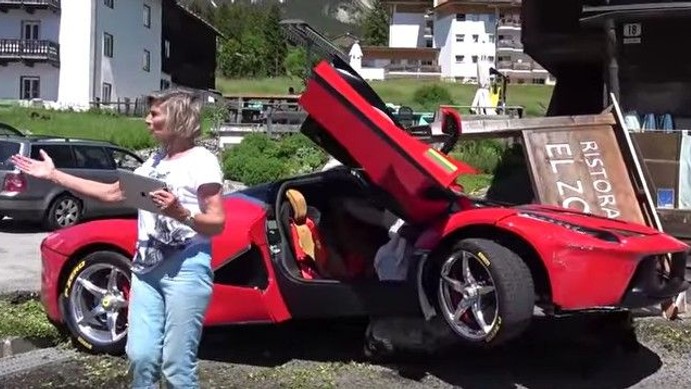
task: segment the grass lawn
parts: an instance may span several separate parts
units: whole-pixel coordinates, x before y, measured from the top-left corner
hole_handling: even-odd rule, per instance
[[[385,102],[410,106],[414,109],[422,109],[419,105],[413,101],[413,95],[415,90],[423,85],[436,83],[448,89],[455,105],[470,105],[476,91],[475,85],[425,80],[402,79],[383,81],[373,81],[369,83]],[[240,79],[236,80],[217,78],[216,85],[217,89],[223,93],[232,95],[241,94],[287,94],[288,88],[292,86],[299,91],[302,87],[302,81],[296,78],[279,77],[253,80],[249,79]],[[543,116],[551,98],[553,87],[541,85],[516,85],[507,86],[507,96],[508,104],[524,106],[526,116]]]
[[[134,118],[91,112],[75,112],[13,107],[2,107],[0,111],[0,122],[7,123],[17,128],[30,131],[32,134],[64,136],[76,138],[104,140],[112,142],[128,148],[136,149],[148,147],[153,145],[153,140],[150,136],[142,118]]]

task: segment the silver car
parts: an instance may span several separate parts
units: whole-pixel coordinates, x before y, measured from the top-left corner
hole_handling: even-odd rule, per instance
[[[17,220],[36,222],[43,222],[47,228],[54,230],[70,226],[88,218],[118,216],[136,216],[136,210],[119,204],[108,204],[70,192],[65,188],[44,180],[39,180],[21,173],[8,159],[17,152],[40,160],[39,150],[43,149],[53,160],[57,168],[74,175],[88,179],[111,183],[117,179],[116,168],[135,170],[143,161],[135,153],[107,142],[56,137],[0,135],[0,220],[5,215]]]

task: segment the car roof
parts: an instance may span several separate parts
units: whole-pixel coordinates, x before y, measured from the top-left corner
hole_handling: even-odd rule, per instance
[[[20,143],[28,143],[33,144],[37,143],[44,144],[71,144],[92,145],[107,146],[120,147],[109,141],[89,139],[74,138],[46,135],[28,135],[24,136],[16,135],[0,135],[0,140],[14,140]]]

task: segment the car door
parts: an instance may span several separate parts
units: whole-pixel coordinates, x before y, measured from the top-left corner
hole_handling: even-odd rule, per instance
[[[72,147],[75,159],[75,166],[73,174],[86,179],[106,183],[113,183],[117,181],[117,172],[113,161],[106,151],[105,147],[100,145],[73,145]],[[117,213],[121,206],[116,203],[105,203],[92,198],[80,197],[83,201],[85,213],[87,213],[91,216],[111,215]]]
[[[365,81],[345,62],[337,58],[331,63],[323,62],[316,66],[300,99],[300,103],[309,114],[302,127],[302,132],[343,163],[352,167],[362,168],[370,181],[389,195],[391,208],[407,221],[413,223],[425,223],[448,213],[454,197],[455,183],[458,175],[475,173],[473,168],[461,162],[452,160],[431,146],[417,139],[404,129],[388,112],[384,103]]]
[[[45,151],[52,160],[56,168],[72,174],[75,164],[74,155],[70,145],[62,144],[47,144],[35,143],[31,145],[30,157],[34,159],[41,160],[40,150]],[[36,201],[41,207],[41,211],[47,210],[52,200],[60,193],[64,192],[65,189],[48,181],[34,178],[26,174],[27,186],[27,190],[21,196],[27,200]]]
[[[114,147],[106,147],[106,150],[116,169],[121,169],[133,171],[139,167],[144,162],[141,158],[135,154],[125,149]],[[113,204],[112,210],[114,213],[124,215],[137,213],[135,209],[118,204]]]

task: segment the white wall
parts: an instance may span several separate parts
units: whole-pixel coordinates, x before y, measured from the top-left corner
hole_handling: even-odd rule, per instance
[[[37,10],[32,14],[22,10],[16,10],[12,9],[5,13],[0,13],[0,39],[21,39],[22,20],[31,21],[40,21],[39,39],[44,40],[50,40],[58,43],[59,37],[60,14],[47,10]]]
[[[455,57],[454,58],[453,42],[455,38],[451,33],[453,24],[455,20],[455,15],[435,19],[434,25],[434,46],[440,48],[439,57],[439,66],[441,67],[442,75],[445,78],[454,77],[453,73]]]
[[[99,0],[70,0],[61,2],[60,45],[60,86],[58,94],[58,99],[62,104],[86,107],[91,99],[91,89],[93,73],[93,68],[91,60],[93,28],[92,14],[94,2],[103,2]]]
[[[452,30],[449,38],[449,42],[453,46],[451,57],[453,65],[450,74],[454,77],[477,77],[477,63],[472,63],[472,57],[477,56],[479,61],[483,56],[488,57],[492,56],[496,58],[496,38],[495,27],[496,19],[495,14],[466,14],[466,21],[457,21],[453,15]],[[458,54],[465,56],[463,64],[455,64],[455,58]],[[456,42],[456,35],[465,35],[465,42]],[[478,35],[478,43],[474,42],[473,35]],[[494,41],[490,41],[490,35],[494,36]]]
[[[4,67],[0,67],[0,99],[10,99],[14,100],[20,98],[20,77],[25,76],[36,76],[40,77],[40,98],[44,100],[56,100],[58,95],[59,69],[49,64],[38,63],[31,67],[25,66],[20,63],[11,63]]]
[[[390,25],[389,36],[389,47],[425,47],[424,33],[425,23],[424,14],[420,13],[401,13],[395,12]]]
[[[96,0],[98,7],[97,11],[96,52],[97,69],[95,91],[96,96],[101,97],[102,83],[106,82],[112,85],[112,100],[122,99],[128,97],[132,99],[159,89],[161,77],[161,31],[162,13],[161,0],[138,0],[116,1],[113,9],[105,7],[102,1]],[[103,35],[105,31],[113,36],[113,58],[103,57]],[[151,23],[150,28],[145,27],[143,21],[143,4],[151,6]],[[147,72],[143,70],[144,49],[150,51],[150,70]]]

